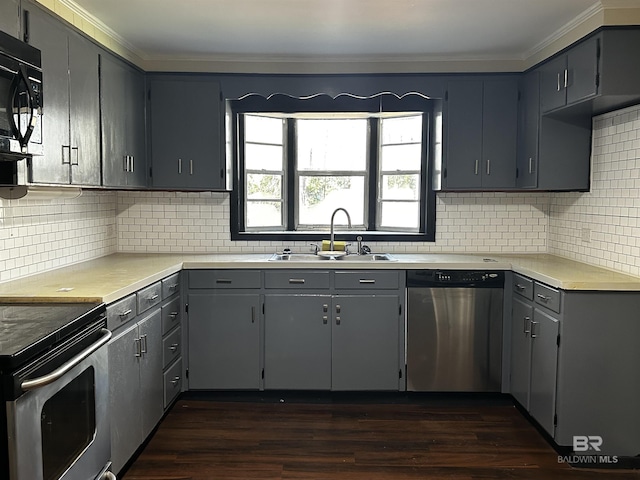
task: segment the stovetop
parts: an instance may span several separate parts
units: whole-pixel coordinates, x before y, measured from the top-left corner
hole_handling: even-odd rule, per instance
[[[0,305],[0,371],[6,371],[22,364],[42,352],[57,344],[77,330],[97,319],[105,312],[105,304],[79,303],[63,304],[30,304]]]

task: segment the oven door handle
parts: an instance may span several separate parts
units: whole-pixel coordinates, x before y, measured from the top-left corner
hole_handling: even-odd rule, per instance
[[[101,329],[102,336],[94,343],[64,364],[49,374],[22,382],[20,386],[23,391],[32,390],[52,383],[57,380],[70,370],[81,362],[90,355],[108,342],[112,336],[112,332],[105,328]]]

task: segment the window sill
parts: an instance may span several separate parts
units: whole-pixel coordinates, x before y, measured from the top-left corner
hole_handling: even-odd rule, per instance
[[[387,231],[353,231],[345,232],[341,230],[335,234],[337,240],[356,242],[356,236],[363,236],[363,241],[404,242],[435,242],[435,233],[431,232],[411,233]],[[325,239],[329,239],[330,233],[328,229],[326,231],[306,232],[231,232],[231,240],[248,241],[321,241]]]

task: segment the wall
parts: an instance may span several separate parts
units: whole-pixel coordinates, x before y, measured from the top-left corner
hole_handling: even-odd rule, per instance
[[[97,192],[85,191],[79,198],[68,200],[0,200],[0,281],[5,281],[95,258],[117,251],[116,222],[116,192]]]
[[[295,251],[309,251],[308,242],[251,242],[230,240],[229,217],[230,207],[228,193],[123,192],[119,192],[117,213],[118,233],[118,249],[122,252],[193,252],[226,253],[233,252],[270,253],[288,246]],[[465,252],[538,253],[546,251],[549,196],[543,193],[519,194],[493,193],[447,193],[438,195],[436,235],[436,243],[408,243],[367,242],[374,251],[407,252]]]
[[[593,124],[592,179],[590,193],[569,193],[555,194],[551,197],[548,242],[549,252],[588,263],[640,276],[640,105],[594,117]]]

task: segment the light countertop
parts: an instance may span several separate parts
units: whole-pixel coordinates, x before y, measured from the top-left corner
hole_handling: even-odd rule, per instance
[[[456,269],[511,270],[543,282],[553,287],[568,290],[640,291],[640,278],[546,254],[526,255],[466,254],[392,254],[397,261],[363,261],[359,259],[296,261],[269,261],[270,254],[208,254],[196,255],[164,254],[133,254],[119,253],[40,274],[0,284],[0,303],[30,302],[101,302],[110,303],[182,269],[236,269],[240,268],[269,269],[273,268],[304,269],[320,268],[328,269]]]

